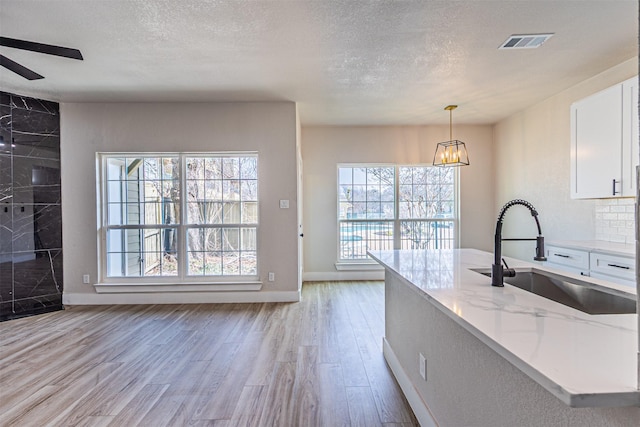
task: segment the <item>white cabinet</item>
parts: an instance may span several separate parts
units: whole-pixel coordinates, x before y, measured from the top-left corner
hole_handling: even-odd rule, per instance
[[[573,273],[585,276],[589,276],[589,263],[590,259],[589,255],[589,251],[555,246],[547,245],[545,249],[547,260],[546,265]]]
[[[622,255],[618,253],[611,253],[600,247],[587,249],[568,248],[562,246],[548,245],[545,249],[547,260],[544,264],[545,266],[569,272],[575,274],[585,276],[633,287],[635,287],[635,258],[632,254],[626,255]]]
[[[635,195],[634,169],[638,162],[638,78],[634,77],[572,104],[571,109],[571,198],[592,198],[631,197]]]
[[[638,78],[636,77],[623,82],[623,122],[622,167],[622,173],[621,192],[623,197],[635,197],[636,193],[636,189],[635,168],[639,162],[640,140],[638,130],[639,126],[638,107]]]
[[[635,285],[635,258],[596,252],[590,252],[590,269],[592,277],[600,278],[605,280],[609,280],[622,284]]]

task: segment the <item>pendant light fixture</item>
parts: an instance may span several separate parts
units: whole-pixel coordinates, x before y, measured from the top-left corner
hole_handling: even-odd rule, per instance
[[[457,105],[450,105],[444,108],[444,109],[449,111],[450,117],[450,140],[445,142],[441,142],[437,144],[436,151],[434,157],[433,164],[434,166],[453,167],[469,165],[469,160],[467,150],[464,142],[457,140],[453,140],[452,133],[452,111],[457,108]]]

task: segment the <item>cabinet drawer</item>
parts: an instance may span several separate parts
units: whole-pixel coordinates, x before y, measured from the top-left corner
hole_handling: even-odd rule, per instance
[[[635,258],[603,254],[596,252],[591,252],[590,257],[590,268],[591,272],[612,276],[635,282],[636,277],[635,270]]]
[[[627,280],[620,278],[604,274],[592,273],[591,277],[598,279],[599,279],[622,285],[627,286],[634,289],[636,288],[636,284],[635,281]]]
[[[588,271],[589,269],[589,252],[587,251],[566,248],[551,246],[546,246],[546,256],[549,263],[557,264],[581,270]]]
[[[556,263],[549,262],[545,262],[542,264],[546,267],[557,270],[574,274],[580,276],[586,276],[586,277],[590,276],[590,272],[585,269],[580,269],[569,266]]]

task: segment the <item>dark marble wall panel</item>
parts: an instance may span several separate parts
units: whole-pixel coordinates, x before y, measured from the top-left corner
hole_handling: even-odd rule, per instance
[[[56,159],[49,159],[18,156],[14,154],[13,158],[12,175],[13,203],[18,204],[50,204],[54,203],[59,204],[61,191],[60,180],[60,161]]]
[[[58,104],[51,102],[0,92],[0,320],[40,313],[62,308],[62,230],[60,178],[60,125]]]
[[[11,202],[12,196],[12,186],[13,188],[12,180],[13,182],[12,160],[11,156],[7,154],[0,153],[0,206],[4,205]]]
[[[7,154],[11,154],[11,107],[3,105],[0,105],[0,154],[6,153]]]
[[[11,94],[3,92],[0,92],[0,106],[11,106]]]
[[[4,258],[10,261],[13,250],[12,242],[13,240],[13,224],[12,217],[13,213],[11,204],[8,203],[0,204],[0,262],[5,262]]]
[[[20,156],[54,158],[59,158],[59,137],[60,133],[59,124],[59,117],[57,110],[53,112],[49,110],[41,111],[44,108],[28,110],[12,107],[11,112],[11,126],[13,150],[14,156]],[[35,107],[41,107],[41,104],[36,104]]]
[[[16,156],[23,156],[31,158],[46,158],[59,159],[59,151],[60,139],[59,135],[53,134],[33,134],[12,132],[13,154]]]
[[[43,249],[62,249],[62,236],[61,209],[60,205],[14,205],[12,232],[12,253],[30,252]]]
[[[7,258],[9,260],[0,262],[0,304],[11,304],[13,297],[13,268],[11,260]]]
[[[26,97],[14,94],[7,94],[10,95],[10,106],[15,109],[32,111],[37,112],[42,112],[57,115],[59,115],[59,104],[55,102]]]
[[[12,107],[11,112],[12,110],[11,118],[12,130],[15,134],[30,135],[28,134],[49,135],[59,135],[59,115],[56,113],[43,112],[32,110],[23,110]]]
[[[30,298],[35,298],[46,295],[53,295],[61,293],[60,285],[62,280],[60,274],[62,270],[62,250],[52,250],[50,251],[35,251],[35,258],[19,262],[13,261],[13,283],[14,287],[13,294],[15,300]]]
[[[31,315],[41,314],[52,311],[61,310],[62,308],[62,294],[53,294],[51,295],[44,295],[36,297],[20,299],[15,299],[13,302],[13,309],[14,314],[9,318],[21,317]]]

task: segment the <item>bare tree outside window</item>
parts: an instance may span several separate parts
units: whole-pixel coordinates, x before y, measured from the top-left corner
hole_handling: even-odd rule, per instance
[[[186,260],[185,274],[193,276],[253,276],[257,274],[258,177],[256,155],[203,155],[181,156],[146,155],[142,156],[105,156],[105,190],[106,214],[105,223],[106,239],[107,277],[175,276],[180,274],[179,263]],[[184,243],[183,255],[180,254],[180,238]],[[185,192],[185,198],[181,197],[181,187]]]
[[[451,248],[454,239],[453,230],[453,221],[442,221],[442,219],[451,219],[455,218],[454,181],[453,168],[425,167],[399,167],[399,214],[401,234],[401,248],[406,249],[434,249]]]
[[[187,223],[189,227],[187,237],[188,275],[257,275],[256,239],[257,209],[257,157],[187,157],[186,161],[187,167]]]
[[[454,173],[451,168],[442,168],[418,166],[386,166],[365,165],[356,167],[348,166],[338,168],[338,185],[339,259],[346,260],[367,259],[366,251],[371,250],[401,248],[422,249],[452,248],[454,240],[455,208],[455,198]]]

